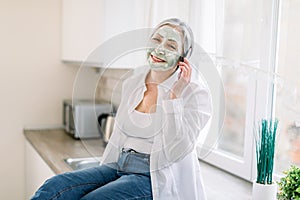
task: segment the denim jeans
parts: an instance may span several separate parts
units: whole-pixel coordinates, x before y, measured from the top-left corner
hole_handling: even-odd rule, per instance
[[[96,167],[60,174],[48,179],[36,192],[31,200],[80,200],[120,200],[124,199],[145,200],[151,200],[152,196],[151,183],[149,167],[149,160],[150,158],[148,154],[142,154],[130,151],[121,151],[119,159],[117,163],[111,163],[108,165],[103,165]]]

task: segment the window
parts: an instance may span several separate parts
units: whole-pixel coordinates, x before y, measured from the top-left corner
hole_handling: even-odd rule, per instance
[[[265,117],[270,117],[272,113],[274,87],[272,79],[275,66],[276,40],[277,34],[278,12],[278,2],[275,0],[264,1],[256,0],[236,1],[230,0],[213,1],[203,0],[199,2],[194,2],[193,9],[204,12],[198,16],[198,24],[194,25],[194,29],[198,35],[197,40],[215,59],[218,70],[223,82],[225,93],[225,116],[222,130],[219,138],[211,152],[203,159],[219,167],[250,181],[254,179],[255,176],[253,168],[255,160],[254,141],[254,124],[256,120]],[[207,138],[214,134],[211,128]],[[208,35],[200,32],[206,31],[211,33]],[[207,23],[206,19],[211,23]]]
[[[253,126],[258,118],[276,116],[280,122],[280,127],[277,138],[275,165],[275,173],[279,175],[292,164],[300,166],[300,82],[298,77],[300,73],[300,29],[297,24],[300,18],[300,1],[280,1],[275,0],[263,1],[239,1],[225,0],[215,2],[215,22],[216,27],[215,52],[217,59],[221,60],[219,64],[220,73],[224,83],[226,104],[226,114],[222,133],[217,145],[209,156],[205,160],[232,173],[251,181],[255,178],[255,155],[253,143]]]

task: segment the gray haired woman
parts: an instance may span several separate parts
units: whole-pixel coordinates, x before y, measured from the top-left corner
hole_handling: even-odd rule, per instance
[[[195,149],[198,136],[210,117],[211,113],[211,101],[208,89],[203,85],[197,84],[191,81],[192,68],[188,60],[193,50],[193,33],[187,24],[175,18],[162,21],[155,29],[150,38],[147,54],[148,66],[144,68],[143,72],[130,77],[124,81],[122,88],[122,96],[112,134],[103,154],[103,161],[99,167],[92,168],[61,174],[47,180],[31,199],[102,199],[119,200],[123,199],[186,200],[203,200],[205,197],[198,159]]]

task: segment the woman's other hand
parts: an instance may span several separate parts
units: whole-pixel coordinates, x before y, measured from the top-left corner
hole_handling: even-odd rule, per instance
[[[192,68],[191,68],[190,64],[186,58],[185,57],[183,62],[180,61],[179,64],[178,62],[179,66],[180,72],[178,76],[178,79],[174,84],[170,93],[170,98],[173,99],[177,98],[181,96],[182,92],[189,83],[190,83],[191,79]]]

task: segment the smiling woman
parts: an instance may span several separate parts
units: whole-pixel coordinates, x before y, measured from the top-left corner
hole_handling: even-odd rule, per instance
[[[149,40],[150,46],[147,52],[149,66],[143,67],[143,72],[132,76],[125,80],[122,87],[122,96],[115,120],[114,128],[102,158],[101,166],[58,175],[46,181],[44,185],[38,190],[32,199],[109,199],[113,200],[130,199],[145,199],[166,200],[183,199],[204,200],[205,196],[196,149],[197,139],[201,131],[208,121],[211,115],[211,99],[210,94],[206,86],[191,81],[192,68],[187,58],[191,55],[193,47],[193,33],[187,24],[178,19],[169,19],[159,24],[155,29]]]

